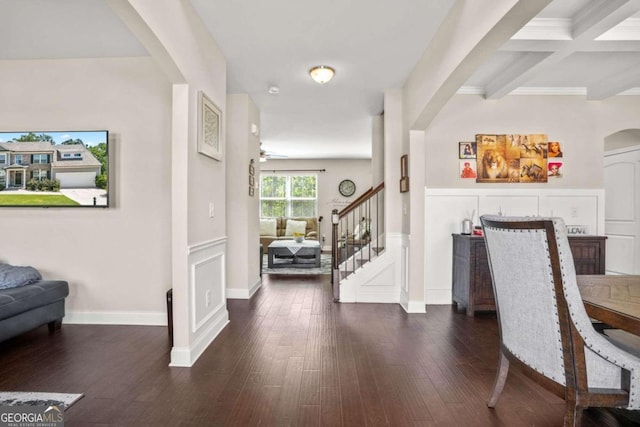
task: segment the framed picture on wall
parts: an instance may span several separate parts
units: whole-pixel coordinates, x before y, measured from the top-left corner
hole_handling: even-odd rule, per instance
[[[204,155],[217,160],[222,160],[221,143],[221,127],[222,119],[221,112],[217,106],[201,91],[199,95],[198,130],[198,152]]]
[[[400,170],[401,172],[401,178],[407,177],[408,175],[408,155],[406,154],[401,156],[401,166]]]
[[[459,159],[476,159],[476,149],[477,145],[476,142],[459,142]]]

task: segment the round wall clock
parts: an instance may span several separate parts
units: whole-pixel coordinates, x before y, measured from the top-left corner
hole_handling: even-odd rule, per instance
[[[356,189],[355,183],[351,180],[350,179],[346,179],[342,181],[341,181],[339,185],[339,191],[341,195],[345,197],[349,197],[353,195],[355,193]]]

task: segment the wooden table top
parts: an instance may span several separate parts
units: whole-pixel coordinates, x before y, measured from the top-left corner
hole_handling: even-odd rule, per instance
[[[640,336],[640,275],[577,275],[578,286],[584,302],[587,313],[590,317],[612,326]]]

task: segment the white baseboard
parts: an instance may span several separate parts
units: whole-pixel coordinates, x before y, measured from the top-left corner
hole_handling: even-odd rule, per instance
[[[452,291],[449,289],[427,289],[425,295],[425,300],[426,304],[439,305],[452,305]]]
[[[90,324],[113,325],[136,325],[159,326],[167,326],[168,321],[166,312],[89,312],[67,311],[63,319],[63,323],[68,324]]]
[[[191,367],[229,322],[228,310],[224,309],[219,311],[209,324],[206,330],[201,333],[198,340],[190,348],[186,347],[173,347],[171,351],[171,360],[169,366],[174,367]]]
[[[407,303],[402,303],[401,305],[402,307],[407,313],[412,314],[417,314],[426,313],[426,307],[423,301],[410,301]]]
[[[249,289],[231,288],[226,288],[226,299],[249,299],[259,290],[262,285],[261,279],[258,279]]]

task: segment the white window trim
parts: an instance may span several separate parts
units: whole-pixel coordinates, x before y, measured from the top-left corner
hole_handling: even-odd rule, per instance
[[[261,175],[260,180],[261,183],[263,177],[276,176],[286,177],[285,184],[285,197],[264,197],[260,196],[260,202],[264,201],[275,201],[284,200],[285,204],[285,217],[292,217],[291,212],[291,201],[315,201],[314,206],[314,216],[318,216],[318,174],[310,173],[297,173],[290,172],[286,173],[272,173]],[[300,176],[311,176],[315,177],[316,191],[316,197],[290,197],[291,191],[291,185],[292,177],[298,177]],[[267,218],[262,216],[262,203],[260,203],[260,217]]]

